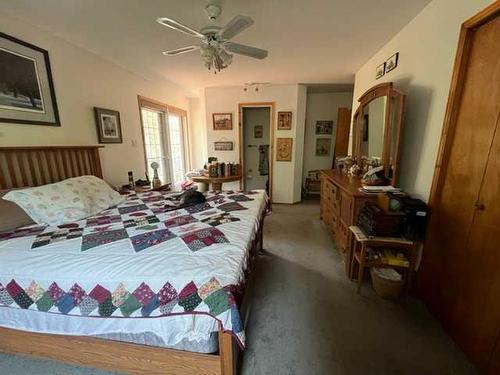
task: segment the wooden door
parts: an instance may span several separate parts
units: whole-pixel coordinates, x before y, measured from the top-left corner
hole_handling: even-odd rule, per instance
[[[334,155],[333,159],[332,168],[333,170],[335,167],[335,158],[339,156],[345,156],[348,154],[348,150],[349,136],[351,120],[351,110],[347,108],[338,108],[338,114],[336,131],[335,140]]]
[[[438,159],[431,198],[431,218],[418,288],[421,294],[452,336],[479,367],[486,370],[495,345],[500,325],[500,304],[494,300],[500,296],[500,252],[495,245],[495,227],[500,221],[499,189],[500,153],[500,141],[496,132],[500,106],[500,19],[490,17],[489,21],[467,31],[466,39],[458,53],[455,81],[455,87],[460,94],[451,91],[451,95],[457,95],[448,110],[449,128],[445,126],[441,148],[446,150]]]
[[[497,107],[497,124],[481,189],[476,205],[475,213],[470,231],[469,238],[462,260],[465,265],[463,275],[456,281],[461,292],[456,301],[456,307],[451,316],[452,322],[459,326],[454,335],[462,347],[481,368],[486,368],[493,352],[500,328],[500,251],[498,238],[500,219],[500,130],[498,125],[500,101]],[[500,83],[500,62],[497,77]],[[500,27],[496,30],[500,32]],[[498,24],[500,26],[500,18]]]

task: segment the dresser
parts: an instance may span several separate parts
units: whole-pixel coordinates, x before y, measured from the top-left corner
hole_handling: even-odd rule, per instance
[[[320,218],[329,228],[334,237],[337,248],[344,257],[347,272],[350,264],[348,257],[347,251],[350,232],[349,227],[356,224],[357,217],[366,202],[372,201],[376,202],[377,198],[376,195],[365,194],[359,191],[361,184],[360,178],[347,176],[335,170],[322,170],[320,174],[321,183],[320,202]]]

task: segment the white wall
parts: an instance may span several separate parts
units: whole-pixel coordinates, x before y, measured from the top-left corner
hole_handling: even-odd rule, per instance
[[[337,123],[338,108],[342,107],[347,108],[351,108],[352,102],[352,92],[342,92],[338,93],[311,93],[307,94],[306,118],[304,152],[304,159],[303,178],[305,182],[308,171],[320,169],[331,169],[333,158],[333,149],[335,141],[335,135]],[[316,156],[316,138],[331,137],[331,151],[329,156]],[[317,120],[332,120],[334,125],[332,135],[330,136],[315,134],[315,125]]]
[[[120,112],[123,137],[123,144],[107,145],[101,151],[101,158],[105,180],[114,185],[120,185],[127,182],[127,171],[132,170],[137,177],[143,177],[145,172],[143,146],[137,96],[139,94],[188,110],[188,101],[183,90],[170,82],[164,80],[148,81],[91,53],[37,28],[4,14],[0,14],[0,24],[3,32],[49,51],[51,66],[61,123],[61,127],[10,124],[0,123],[0,146],[42,145],[89,145],[98,143],[93,110],[94,106],[112,109]]]
[[[189,98],[189,112],[190,116],[189,123],[189,133],[191,168],[200,170],[207,161],[207,130],[205,116],[205,98],[203,96],[198,98]]]
[[[273,154],[273,202],[278,203],[292,203],[300,201],[302,168],[303,158],[302,159],[304,136],[305,108],[306,89],[303,85],[292,84],[294,85],[274,85],[262,87],[258,92],[251,90],[245,92],[241,86],[231,87],[207,88],[205,91],[206,111],[207,149],[208,156],[216,156],[220,161],[239,162],[238,115],[238,103],[275,102],[274,137],[289,137],[294,138],[293,145],[293,156],[291,162],[276,162]],[[213,131],[212,114],[224,112],[233,113],[233,129],[229,131]],[[276,131],[277,120],[277,115],[278,111],[292,111],[292,129]],[[234,151],[214,152],[214,142],[223,140],[235,142]],[[239,186],[227,184],[227,188],[236,188]]]
[[[390,81],[394,82],[396,88],[407,95],[407,106],[405,116],[405,127],[402,145],[402,152],[400,186],[411,193],[425,200],[428,199],[446,106],[458,39],[460,26],[464,21],[494,1],[488,0],[434,0],[364,65],[356,72],[353,105],[353,113],[357,106],[357,100],[367,89],[376,84]],[[398,50],[400,54],[398,67],[378,80],[375,79],[375,68]]]

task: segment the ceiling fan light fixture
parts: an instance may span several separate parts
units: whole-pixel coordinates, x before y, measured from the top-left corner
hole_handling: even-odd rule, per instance
[[[267,57],[269,51],[250,46],[228,41],[243,31],[254,23],[253,19],[248,16],[237,15],[231,19],[231,21],[223,27],[212,24],[202,28],[200,32],[173,19],[166,17],[157,18],[158,23],[166,27],[197,38],[202,39],[199,45],[190,46],[162,52],[165,56],[175,56],[196,50],[201,49],[201,57],[205,66],[210,70],[219,71],[228,67],[232,62],[233,54],[241,55],[257,59],[263,59]],[[205,8],[207,14],[212,21],[216,19],[222,11],[218,0],[208,0],[208,4]]]

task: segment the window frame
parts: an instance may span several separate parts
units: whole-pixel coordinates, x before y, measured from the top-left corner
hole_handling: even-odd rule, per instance
[[[187,111],[183,109],[163,103],[159,101],[138,95],[138,101],[140,121],[141,132],[143,148],[144,164],[147,172],[149,170],[148,166],[146,148],[146,142],[144,132],[144,125],[142,113],[142,109],[148,109],[160,112],[162,115],[162,136],[168,165],[168,169],[167,173],[170,182],[174,183],[173,179],[172,156],[169,131],[169,114],[180,116],[181,124],[183,155],[184,169],[185,167],[186,173],[190,168],[189,148],[188,119]]]

